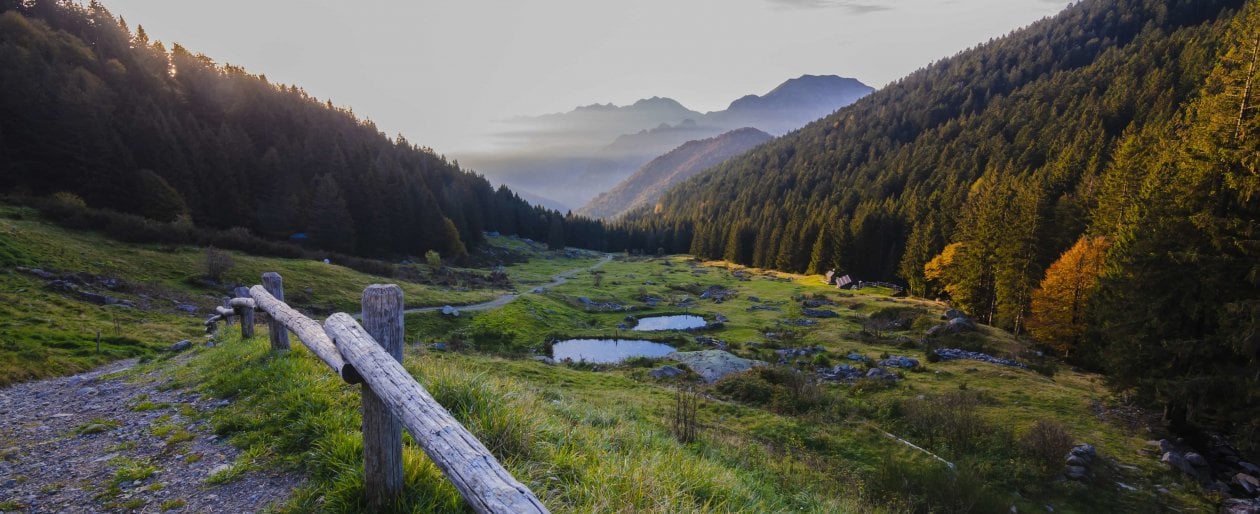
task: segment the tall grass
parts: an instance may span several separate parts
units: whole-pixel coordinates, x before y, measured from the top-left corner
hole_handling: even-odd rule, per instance
[[[431,394],[494,453],[511,472],[556,512],[774,512],[789,511],[840,512],[853,510],[843,494],[825,494],[786,485],[773,477],[772,454],[730,447],[696,451],[698,445],[720,447],[722,442],[710,440],[684,445],[675,440],[664,420],[608,406],[596,406],[562,390],[562,385],[540,382],[524,382],[468,368],[458,359],[408,354],[406,365]],[[233,400],[213,415],[216,430],[247,451],[250,460],[236,466],[285,466],[306,473],[308,481],[281,511],[290,512],[362,512],[367,508],[363,500],[361,423],[358,386],[344,385],[299,345],[289,355],[268,352],[265,334],[244,342],[233,333],[215,349],[199,351],[176,375],[186,385],[198,384],[212,395]],[[464,512],[462,499],[408,435],[404,440],[405,494],[395,512]],[[744,452],[738,466],[734,455]]]

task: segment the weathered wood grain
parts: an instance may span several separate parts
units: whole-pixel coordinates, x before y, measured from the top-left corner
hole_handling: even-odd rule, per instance
[[[365,465],[365,489],[369,510],[383,511],[400,497],[403,489],[402,432],[400,421],[389,411],[388,405],[365,383],[362,387],[363,412],[362,425]],[[403,291],[396,285],[386,285],[374,284],[365,289],[361,302],[364,329],[395,361],[402,362],[404,325],[403,318]]]
[[[542,513],[549,512],[532,492],[508,473],[484,445],[453,418],[403,367],[394,357],[382,349],[364,329],[348,314],[338,312],[324,322],[325,331],[332,337],[345,359],[359,372],[364,381],[398,418],[433,462],[439,467],[475,511],[481,513]]]
[[[337,374],[349,383],[359,383],[359,376],[345,360],[317,321],[308,318],[273,296],[262,285],[255,285],[250,290],[251,295],[259,307],[271,317],[273,323],[279,324],[281,330],[292,330],[304,345],[316,355]]]
[[[289,350],[290,346],[288,332],[285,328],[284,324],[272,317],[269,327],[269,334],[271,346],[273,350]],[[262,275],[263,285],[266,291],[282,304],[284,300],[283,283],[282,277],[278,273],[272,272],[267,272]]]
[[[231,300],[231,305],[239,314],[241,326],[241,335],[242,339],[247,340],[254,336],[255,313],[256,303],[250,296],[248,287],[241,286],[234,289],[235,298]]]

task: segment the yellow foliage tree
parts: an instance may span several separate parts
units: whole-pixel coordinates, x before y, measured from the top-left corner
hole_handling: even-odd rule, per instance
[[[961,248],[963,243],[949,243],[941,252],[924,265],[924,277],[928,291],[942,290],[953,299],[959,287],[952,275],[955,258]]]
[[[1045,277],[1032,295],[1030,316],[1027,322],[1027,328],[1030,335],[1066,356],[1070,355],[1080,341],[1085,331],[1085,304],[1092,292],[1098,285],[1109,243],[1105,237],[1093,237],[1083,236],[1047,269]]]

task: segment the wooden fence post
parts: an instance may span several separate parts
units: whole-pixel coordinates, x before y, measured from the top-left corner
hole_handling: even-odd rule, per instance
[[[270,340],[272,350],[290,350],[288,333],[287,329],[282,322],[272,317],[269,324]],[[283,283],[281,276],[277,273],[273,272],[267,272],[262,275],[263,285],[267,292],[281,302],[284,300]]]
[[[254,337],[255,308],[251,306],[246,305],[238,308],[240,314],[241,334],[242,339],[248,339]],[[235,288],[234,293],[236,298],[251,298],[249,288],[242,286]]]
[[[400,498],[403,486],[402,445],[402,431],[400,422],[390,411],[388,406],[365,382],[362,387],[363,409],[363,422],[362,426],[365,461],[365,487],[368,505],[370,511],[384,511]],[[363,325],[366,332],[382,346],[384,350],[398,362],[402,363],[404,330],[403,313],[404,307],[403,292],[398,285],[374,284],[365,289],[362,298]]]

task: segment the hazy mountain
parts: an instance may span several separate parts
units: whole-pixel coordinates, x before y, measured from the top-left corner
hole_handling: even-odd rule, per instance
[[[607,190],[653,159],[688,141],[709,138],[740,127],[754,127],[775,135],[783,134],[849,104],[874,90],[853,78],[805,75],[785,82],[763,96],[748,95],[734,101],[727,109],[703,114],[689,109],[669,98],[655,97],[638,101],[630,105],[595,104],[577,108],[568,112],[509,119],[495,141],[503,150],[461,155],[460,161],[493,179],[516,188],[530,190],[571,207],[583,205],[599,193]]]
[[[772,139],[770,134],[754,128],[741,128],[712,138],[690,141],[653,160],[607,192],[601,194],[576,212],[579,214],[596,218],[615,218],[630,210],[655,203],[663,192],[670,187],[728,159]]]
[[[726,110],[713,112],[706,115],[704,122],[715,126],[732,127],[746,126],[755,127],[776,136],[801,127],[839,108],[850,104],[875,90],[855,79],[829,75],[824,76],[804,75],[785,82],[764,96],[748,95],[732,102]]]

